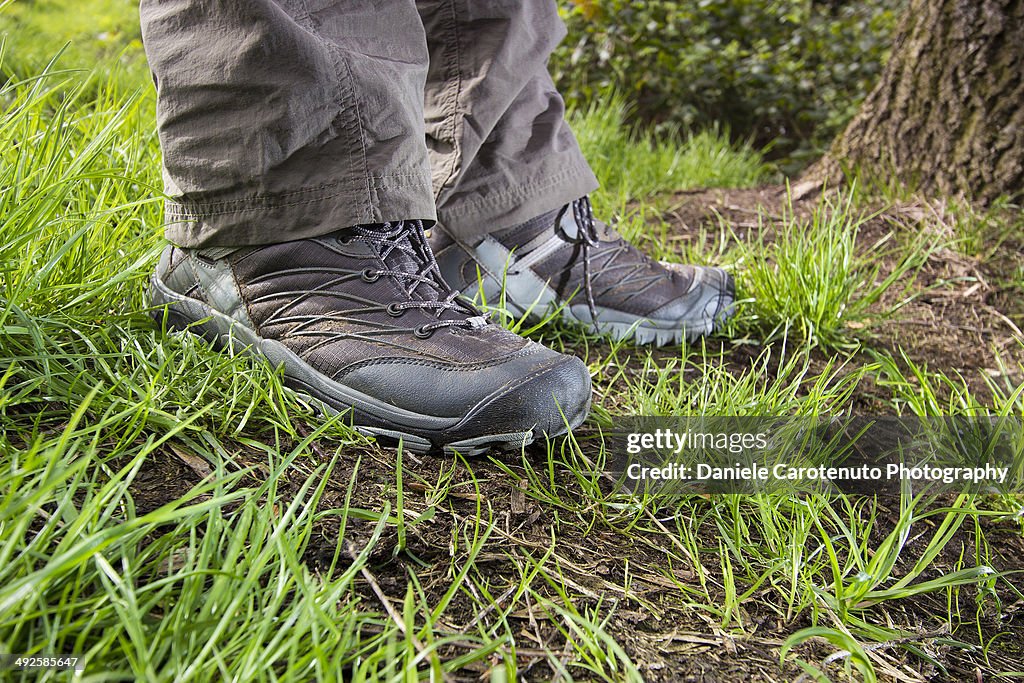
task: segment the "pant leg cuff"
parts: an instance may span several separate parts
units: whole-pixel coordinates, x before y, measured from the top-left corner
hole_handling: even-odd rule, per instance
[[[190,248],[220,246],[229,247],[262,245],[315,237],[356,225],[411,220],[434,222],[437,218],[429,175],[411,174],[372,177],[358,187],[339,183],[277,194],[256,194],[235,198],[211,201],[186,197],[171,198],[165,205],[165,236],[171,243]]]
[[[459,239],[471,241],[476,238],[517,225],[537,216],[561,207],[570,202],[594,191],[600,185],[586,161],[581,160],[577,165],[566,168],[557,173],[538,178],[526,183],[507,186],[500,190],[473,197],[455,197],[438,210],[438,221],[443,228]]]

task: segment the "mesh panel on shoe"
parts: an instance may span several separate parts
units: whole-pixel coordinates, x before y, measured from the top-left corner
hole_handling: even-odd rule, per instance
[[[392,250],[389,259],[357,257],[331,246],[330,240],[322,239],[283,243],[257,248],[232,256],[232,266],[250,316],[262,336],[280,340],[324,374],[337,378],[349,365],[370,359],[408,357],[442,363],[497,363],[522,349],[528,342],[493,325],[462,325],[474,312],[450,307],[438,309],[403,307],[411,297],[402,278],[383,275],[367,278],[365,274],[378,270],[399,270],[416,274],[423,269],[408,253]],[[425,338],[415,335],[416,329],[448,319],[461,324],[437,329]],[[422,282],[412,293],[421,300],[437,300],[440,294]],[[387,305],[398,306],[389,313]]]
[[[368,339],[347,339],[342,342],[308,344],[300,356],[320,372],[334,379],[341,379],[352,366],[363,361],[400,358],[441,365],[450,365],[456,368],[485,367],[502,363],[525,348],[528,342],[492,324],[486,329],[465,333],[440,332],[427,340],[420,340],[411,335],[403,338],[404,348]],[[506,350],[502,353],[494,353],[496,346]],[[506,332],[499,337],[495,333],[499,331]]]

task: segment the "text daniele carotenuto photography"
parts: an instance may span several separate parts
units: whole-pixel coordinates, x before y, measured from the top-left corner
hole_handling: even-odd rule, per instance
[[[644,491],[656,490],[666,494],[693,490],[743,492],[784,487],[791,489],[833,487],[854,491],[888,490],[898,492],[906,484],[922,490],[943,489],[1018,492],[1024,467],[1020,445],[1024,436],[1021,420],[1004,418],[900,418],[894,417],[854,418],[626,418],[612,428],[610,442],[624,449],[610,460],[610,469],[634,486],[647,481]]]

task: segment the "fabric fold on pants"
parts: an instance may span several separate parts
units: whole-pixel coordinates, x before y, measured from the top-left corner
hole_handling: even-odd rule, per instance
[[[442,222],[446,229],[465,239],[520,222],[594,190],[597,184],[563,118],[564,105],[547,72],[547,57],[565,33],[553,2],[365,0],[251,0],[245,3],[195,0],[143,0],[140,7],[145,47],[157,87],[157,116],[168,196],[165,231],[169,241],[188,247],[256,245],[312,237],[353,225],[412,219]]]

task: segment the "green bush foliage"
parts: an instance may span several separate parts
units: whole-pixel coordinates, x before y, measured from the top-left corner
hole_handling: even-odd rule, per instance
[[[570,34],[552,59],[552,70],[563,95],[576,106],[614,89],[627,95],[639,118],[660,130],[724,125],[737,137],[749,139],[759,146],[771,144],[774,157],[789,157],[795,166],[819,152],[854,112],[882,69],[904,0],[863,0],[856,2],[809,0],[694,0],[678,1],[574,0],[562,8]]]

